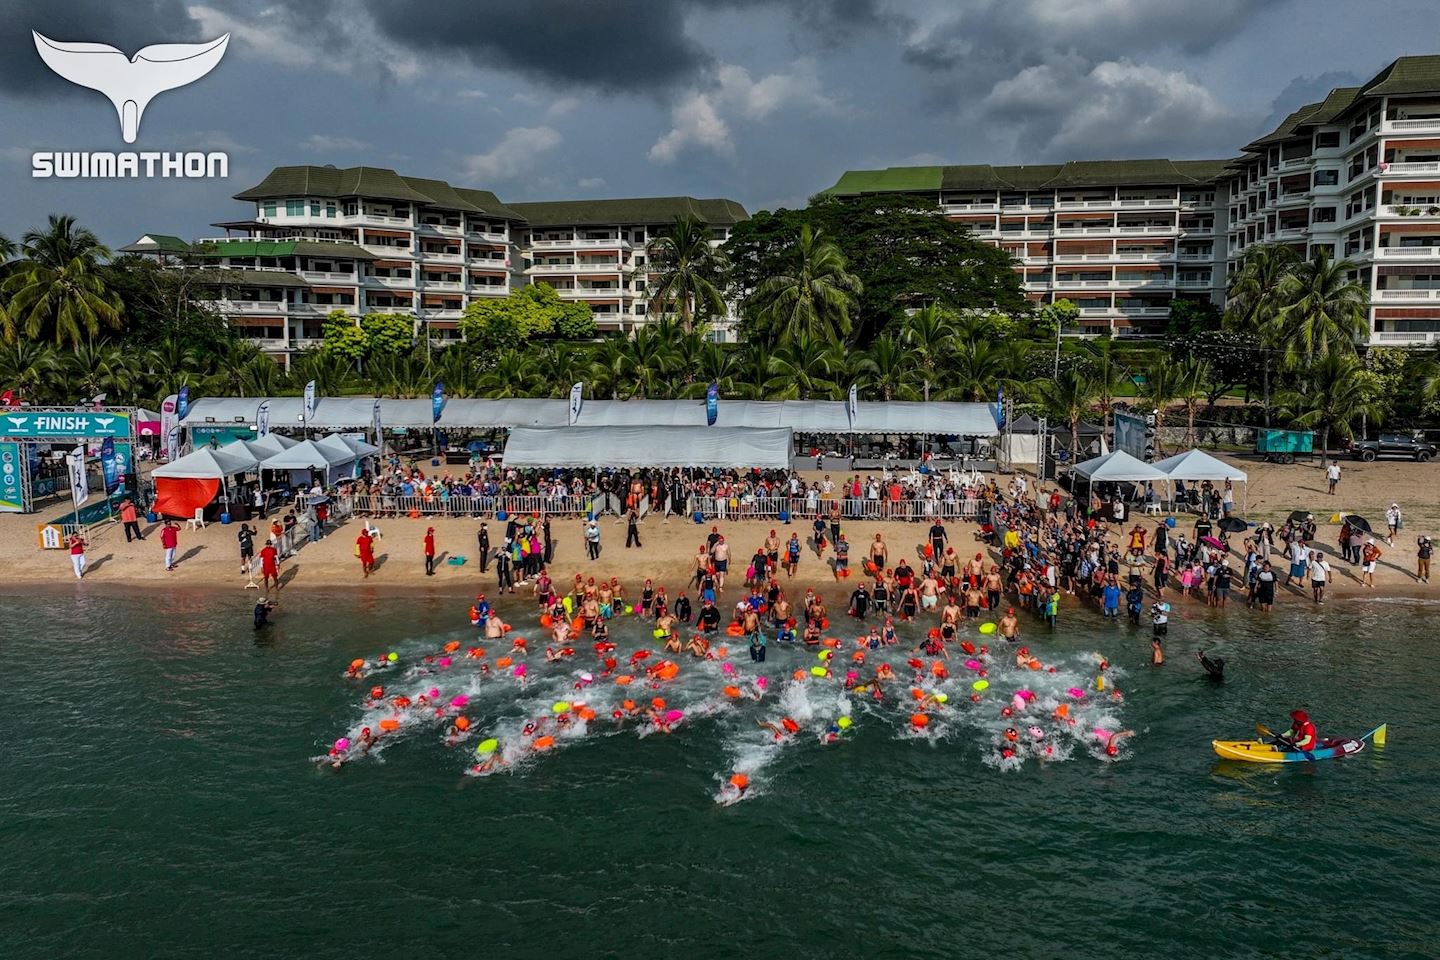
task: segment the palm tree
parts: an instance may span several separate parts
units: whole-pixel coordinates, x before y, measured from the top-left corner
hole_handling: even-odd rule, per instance
[[[1190,356],[1175,369],[1175,399],[1182,401],[1186,409],[1187,421],[1186,444],[1193,448],[1198,444],[1195,427],[1196,413],[1201,402],[1208,399],[1208,384],[1210,373],[1210,365],[1206,362]]]
[[[37,404],[74,398],[60,398],[56,388],[62,382],[60,357],[50,344],[22,338],[0,344],[0,384],[14,391],[18,398]]]
[[[73,217],[50,215],[47,230],[26,232],[23,242],[23,267],[4,281],[0,288],[11,295],[10,305],[0,319],[6,339],[13,339],[19,332],[32,339],[44,334],[57,343],[67,342],[74,347],[98,334],[101,325],[119,326],[121,302],[106,283],[98,265],[111,254],[88,229],[77,227]]]
[[[666,330],[643,326],[621,344],[619,373],[623,381],[629,388],[627,398],[665,398],[670,391],[669,376],[675,365],[675,348]]]
[[[893,334],[886,333],[876,339],[865,352],[856,355],[859,360],[855,365],[859,385],[879,394],[881,400],[913,400],[918,398],[916,368],[913,357]]]
[[[1363,369],[1356,357],[1335,353],[1321,359],[1308,370],[1300,388],[1283,393],[1276,398],[1281,412],[1297,426],[1321,430],[1322,468],[1328,467],[1329,441],[1332,431],[1344,438],[1353,438],[1353,422],[1363,416],[1378,418],[1380,410],[1369,394],[1364,379],[1359,375]]]
[[[1114,341],[1107,338],[1097,340],[1085,346],[1086,351],[1096,359],[1096,367],[1093,376],[1099,400],[1102,405],[1102,431],[1104,436],[1108,438],[1112,436],[1112,418],[1114,403],[1121,384],[1129,380],[1122,376],[1122,365],[1114,359]]]
[[[1145,384],[1142,396],[1155,412],[1156,422],[1156,437],[1155,446],[1157,454],[1163,453],[1162,432],[1164,427],[1167,407],[1178,398],[1181,392],[1177,367],[1167,360],[1161,360],[1152,364],[1147,370],[1145,376]]]
[[[1080,370],[1072,368],[1062,371],[1058,378],[1040,382],[1039,391],[1042,400],[1051,412],[1067,423],[1071,434],[1071,458],[1079,457],[1079,426],[1084,414],[1096,403],[1097,391],[1093,380]]]
[[[1019,342],[977,338],[960,340],[953,349],[948,359],[948,369],[942,372],[942,378],[948,385],[937,393],[932,390],[932,395],[939,399],[956,399],[970,401],[994,400],[998,386],[1014,393],[1019,384],[1024,365],[1025,349]]]
[[[767,368],[770,375],[765,381],[765,397],[772,399],[813,399],[830,396],[839,391],[838,384],[830,377],[843,360],[843,352],[837,353],[831,344],[804,332],[779,346],[769,353]]]
[[[915,356],[923,377],[931,383],[938,385],[942,368],[961,337],[960,325],[955,314],[932,303],[905,317],[902,326],[901,339]]]
[[[1278,346],[1276,317],[1284,303],[1282,292],[1285,283],[1299,262],[1299,258],[1292,248],[1278,244],[1259,244],[1247,250],[1239,270],[1230,276],[1227,293],[1226,326],[1255,337],[1261,348],[1262,400],[1265,425],[1270,425],[1272,359]]]
[[[478,377],[479,392],[484,397],[498,399],[521,398],[529,396],[529,388],[534,370],[534,363],[529,355],[515,348],[507,348],[496,356],[494,363]]]
[[[1333,353],[1354,355],[1356,341],[1365,334],[1369,307],[1368,288],[1346,276],[1358,268],[1349,260],[1333,260],[1327,249],[1321,246],[1313,259],[1299,264],[1281,284],[1280,294],[1284,301],[1275,317],[1287,365],[1295,367],[1329,357]]]
[[[113,403],[120,403],[135,399],[135,389],[143,378],[144,369],[141,358],[107,341],[87,341],[76,345],[64,362],[68,383],[72,393],[82,398],[103,394]]]
[[[291,359],[290,380],[295,386],[302,387],[311,380],[315,382],[317,396],[340,396],[353,381],[353,370],[344,358],[324,354],[319,348],[293,355]],[[423,389],[428,392],[429,386]]]
[[[0,265],[2,265],[15,255],[18,249],[17,245],[11,240],[3,234],[0,234]]]
[[[590,379],[593,384],[593,396],[618,398],[624,385],[623,374],[625,363],[625,348],[619,338],[610,337],[603,340],[593,348],[590,359],[591,374]]]
[[[835,342],[847,339],[852,330],[851,310],[862,289],[861,281],[846,270],[846,259],[838,247],[824,238],[823,233],[803,224],[797,241],[788,252],[788,271],[768,278],[759,285],[752,298],[764,327],[763,339],[774,342],[784,339],[794,339],[804,334]]]
[[[725,314],[726,306],[719,284],[725,270],[725,254],[712,244],[708,225],[693,216],[677,216],[669,233],[656,238],[649,246],[650,268],[659,275],[651,291],[651,305],[662,313],[675,308],[685,333],[694,329],[695,320]]]

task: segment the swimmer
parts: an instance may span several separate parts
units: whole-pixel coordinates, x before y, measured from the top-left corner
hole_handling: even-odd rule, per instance
[[[780,742],[794,736],[800,729],[799,724],[788,716],[782,718],[779,723],[768,721],[757,721],[757,728],[771,730],[775,742]]]
[[[1130,730],[1119,731],[1113,734],[1098,728],[1094,732],[1095,736],[1103,745],[1104,751],[1108,757],[1117,757],[1123,739],[1134,736],[1134,731]]]
[[[1203,649],[1197,652],[1197,657],[1209,680],[1216,683],[1224,683],[1224,669],[1225,661],[1223,657],[1208,658]]]
[[[253,629],[257,631],[269,626],[269,616],[276,608],[276,602],[267,598],[259,601],[255,605],[253,613],[254,622]]]
[[[1157,636],[1152,638],[1152,665],[1157,666],[1163,665],[1164,661],[1164,655],[1160,637]]]
[[[664,648],[667,652],[678,654],[683,651],[684,646],[679,636],[671,633],[666,639],[664,644]]]

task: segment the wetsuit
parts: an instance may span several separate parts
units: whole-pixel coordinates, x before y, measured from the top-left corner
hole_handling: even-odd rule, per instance
[[[1224,678],[1224,658],[1218,657],[1213,659],[1207,658],[1203,652],[1199,654],[1199,660],[1202,666],[1206,670],[1209,680],[1216,682],[1223,682]]]

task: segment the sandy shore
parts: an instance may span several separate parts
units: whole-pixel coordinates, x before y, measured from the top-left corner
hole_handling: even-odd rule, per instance
[[[1440,597],[1440,583],[1420,584],[1414,578],[1414,538],[1421,533],[1440,534],[1440,465],[1391,462],[1362,463],[1343,461],[1344,474],[1337,496],[1327,495],[1319,463],[1284,466],[1240,461],[1250,473],[1247,519],[1279,523],[1295,508],[1313,512],[1320,524],[1318,540],[1336,567],[1331,596]],[[146,540],[126,543],[120,524],[101,525],[94,530],[89,552],[89,569],[82,584],[74,580],[67,551],[41,551],[36,544],[37,516],[0,516],[0,590],[11,594],[41,589],[47,592],[202,589],[247,591],[239,560],[236,524],[181,531],[177,570],[164,570],[157,525],[143,524]],[[478,519],[381,519],[377,571],[366,581],[352,552],[358,521],[344,522],[318,543],[306,544],[282,568],[282,592],[361,589],[374,596],[495,593],[493,567],[482,576],[476,559]],[[611,517],[602,520],[602,557],[595,563],[585,558],[581,520],[565,519],[553,522],[556,551],[551,576],[563,587],[575,575],[619,577],[633,596],[648,576],[674,594],[690,580],[694,553],[714,524],[732,545],[732,575],[725,596],[733,598],[743,587],[743,571],[751,554],[773,528],[786,540],[793,529],[806,544],[792,596],[813,585],[834,604],[853,590],[854,578],[837,585],[829,568],[830,551],[822,562],[808,545],[809,522],[798,520],[789,526],[769,521],[728,521],[698,525],[687,520],[650,518],[641,523],[642,549],[624,549],[625,526]],[[1358,568],[1338,560],[1337,525],[1328,521],[1339,510],[1364,515],[1383,533],[1384,510],[1396,500],[1405,512],[1405,528],[1393,547],[1384,544],[1373,590],[1360,584]],[[847,521],[843,528],[852,545],[852,567],[858,570],[867,545],[878,532],[888,544],[892,563],[903,554],[914,560],[928,527],[922,523]],[[949,523],[951,542],[963,558],[975,553],[975,523]],[[433,578],[423,575],[422,539],[427,526],[435,526],[440,563]],[[1278,603],[1309,602],[1307,594],[1282,590]],[[490,521],[492,543],[503,535],[503,524]],[[454,556],[467,558],[462,566],[445,562]],[[1138,521],[1153,527],[1154,518],[1138,517]]]

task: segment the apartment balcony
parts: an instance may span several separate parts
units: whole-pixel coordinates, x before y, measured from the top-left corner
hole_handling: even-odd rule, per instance
[[[1157,198],[1104,199],[1056,201],[1054,209],[1058,211],[1085,210],[1109,210],[1154,208],[1159,209],[1174,209],[1181,203],[1178,197]]]
[[[1003,241],[1019,242],[1033,240],[1046,240],[1050,238],[1050,231],[1047,227],[1032,228],[1023,231],[1009,230],[992,231],[991,235]]]
[[[317,349],[323,346],[323,338],[292,338],[290,341],[290,349],[298,351]]]
[[[1378,217],[1387,218],[1396,218],[1409,221],[1428,222],[1435,222],[1434,218],[1440,215],[1440,203],[1426,203],[1428,204],[1404,205],[1382,205],[1375,209]],[[1427,213],[1430,208],[1435,208],[1438,212],[1434,214]],[[1407,211],[1418,211],[1413,214]]]
[[[1420,346],[1433,345],[1440,343],[1440,332],[1434,331],[1373,331],[1370,336],[1370,343],[1375,344],[1406,345]]]
[[[355,313],[357,308],[354,304],[328,304],[306,303],[294,303],[289,306],[292,315],[325,316],[334,311],[339,310],[351,314]]]
[[[1440,172],[1440,161],[1402,161],[1383,164],[1374,168],[1377,175],[1385,176],[1433,175]]]
[[[1023,289],[1028,292],[1048,292],[1052,287],[1051,281],[1046,280],[1040,281],[1025,281],[1023,284]]]
[[[1280,161],[1274,169],[1276,171],[1290,171],[1301,170],[1313,165],[1315,159],[1311,156],[1306,156],[1284,160]]]
[[[1116,308],[1120,314],[1127,318],[1166,317],[1170,312],[1170,306],[1143,306],[1121,305]]]
[[[1000,212],[1006,214],[1048,214],[1052,212],[1053,206],[1041,203],[1032,202],[1027,204],[1006,204],[1000,207]]]
[[[1163,263],[1173,261],[1176,255],[1169,251],[1156,253],[1081,254],[1057,254],[1054,258],[1055,264],[1125,263]]]
[[[471,230],[466,233],[466,238],[474,242],[479,242],[501,244],[508,244],[509,239],[505,234]]]
[[[393,306],[367,305],[363,312],[367,314],[375,313],[396,314],[415,316],[416,311],[413,306]]]
[[[422,319],[427,322],[434,321],[457,321],[463,316],[463,310],[459,309],[443,308],[433,308],[427,307],[423,309]]]
[[[391,277],[381,276],[366,276],[363,283],[368,287],[411,290],[415,288],[416,282],[414,278]]]
[[[433,281],[425,280],[418,287],[425,292],[462,292],[464,288],[464,281]]]
[[[201,305],[225,315],[268,316],[279,316],[287,313],[288,304],[283,301],[255,301],[224,299],[199,300]]]
[[[412,220],[407,217],[386,216],[367,212],[362,212],[357,214],[343,215],[338,218],[339,222],[348,225],[395,227],[408,229],[412,227]]]
[[[557,290],[558,295],[563,299],[570,300],[603,300],[630,298],[635,296],[634,292],[621,288],[595,288],[565,288]]]
[[[239,333],[245,340],[253,344],[266,353],[273,353],[282,352],[288,349],[289,345],[284,339],[251,337],[245,336],[243,330]]]
[[[534,264],[526,268],[524,272],[528,275],[541,274],[613,274],[634,272],[635,266],[615,263],[571,263],[567,264]]]
[[[353,284],[357,282],[356,274],[352,272],[320,271],[300,271],[299,275],[306,280],[321,282],[336,282],[348,284]]]
[[[381,259],[400,259],[413,260],[416,256],[415,251],[410,246],[393,246],[370,243],[363,243],[361,247]]]
[[[498,259],[487,257],[471,256],[469,260],[469,269],[476,270],[488,270],[498,272],[508,272],[510,268],[509,260],[503,259]]]
[[[1176,256],[1176,260],[1190,262],[1208,262],[1214,260],[1214,252],[1205,252],[1203,253],[1180,253]]]
[[[1383,300],[1387,302],[1413,302],[1432,303],[1440,300],[1440,289],[1384,289],[1375,291],[1373,298],[1377,300]]]
[[[946,214],[963,213],[994,213],[999,212],[1000,206],[998,202],[984,202],[980,203],[946,203],[941,206]]]
[[[1303,227],[1289,227],[1275,230],[1269,236],[1269,240],[1277,242],[1284,242],[1302,240],[1305,238],[1307,230]]]
[[[1215,232],[1214,224],[1208,225],[1193,225],[1191,226],[1181,225],[1179,229],[1180,234],[1187,236],[1213,236]]]
[[[1387,260],[1418,260],[1431,261],[1440,260],[1440,246],[1408,246],[1404,247],[1382,247],[1376,248],[1372,251],[1375,258]]]
[[[1176,288],[1188,289],[1207,288],[1213,287],[1214,283],[1212,279],[1180,278],[1175,281]]]
[[[539,250],[594,249],[619,249],[626,250],[631,249],[631,244],[622,238],[608,239],[572,239],[534,239],[530,241],[529,248]]]
[[[1431,132],[1430,133],[1440,134],[1440,117],[1428,118],[1383,121],[1381,128],[1381,134],[1403,133],[1407,134]]]
[[[1173,235],[1179,231],[1175,225],[1119,225],[1080,226],[1057,226],[1054,230],[1055,235],[1066,236],[1080,235],[1097,236]]]
[[[459,225],[423,223],[419,224],[419,230],[422,234],[452,237],[462,237],[465,231],[463,226]]]
[[[428,263],[451,263],[459,265],[463,263],[463,256],[459,253],[446,253],[422,251],[421,258]]]
[[[1284,194],[1277,197],[1270,206],[1275,209],[1291,209],[1308,206],[1312,198],[1311,193],[1307,192]]]
[[[472,284],[467,291],[472,297],[506,297],[511,291],[509,285],[504,285]]]

